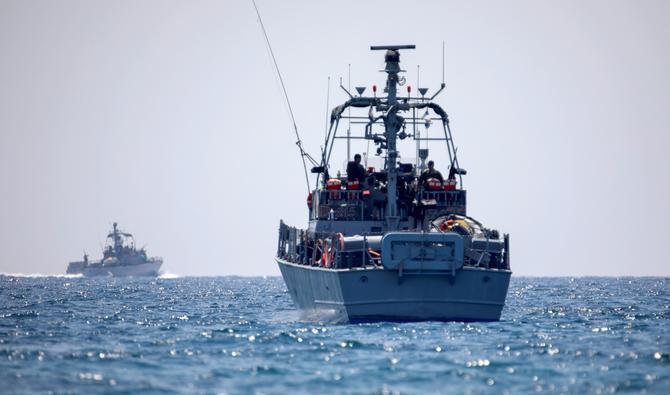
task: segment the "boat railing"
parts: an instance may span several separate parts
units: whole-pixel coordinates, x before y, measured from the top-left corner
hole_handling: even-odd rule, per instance
[[[419,193],[419,200],[423,202],[428,201],[433,201],[442,203],[446,203],[448,205],[465,205],[466,201],[466,190],[458,190],[444,191],[446,190],[432,191],[424,190]]]
[[[292,262],[303,263],[307,263],[307,256],[303,242],[305,234],[304,230],[299,229],[287,225],[282,221],[280,221],[277,256]]]
[[[335,190],[321,190],[320,203],[323,204],[327,204],[333,201],[349,203],[359,203],[364,202],[366,198],[369,198],[371,194],[370,190],[356,190],[339,189]],[[466,191],[458,189],[447,191],[443,190],[433,191],[424,190],[419,193],[419,199],[423,201],[428,200],[434,200],[438,202],[444,202],[447,204],[466,204]]]
[[[356,190],[338,189],[336,190],[323,190],[322,197],[325,203],[326,203],[332,200],[339,201],[360,202],[368,193],[369,195],[370,191],[362,190]]]
[[[317,218],[322,219],[347,220],[362,220],[365,216],[365,198],[366,200],[371,192],[363,190],[353,190],[339,189],[337,190],[321,190],[320,192],[315,214]]]
[[[342,248],[344,244],[339,243],[337,233],[315,240],[307,240],[307,234],[305,230],[289,226],[280,220],[277,257],[292,263],[340,269],[359,267],[382,267],[381,258],[381,252],[373,250],[365,237],[359,248],[349,244],[346,249]],[[474,261],[466,259],[465,266],[483,267],[489,269],[509,269],[509,246],[508,235],[504,235],[504,248],[497,251],[488,247],[478,248],[473,246],[469,247],[470,251],[480,254]]]
[[[344,221],[371,220],[383,218],[385,207],[384,200],[380,200],[370,189],[356,190],[339,189],[331,190],[325,189],[319,191],[312,214],[314,219]],[[415,200],[427,209],[436,208],[456,213],[465,214],[466,210],[466,190],[458,190],[420,191]],[[411,194],[398,199],[398,203],[402,216],[409,215],[414,198]]]
[[[342,249],[335,233],[317,240],[307,240],[307,231],[289,226],[280,220],[277,250],[277,257],[292,263],[307,265],[322,266],[332,268],[348,268],[370,266],[381,266],[381,253],[372,250],[365,236],[363,242],[359,248],[348,246],[346,250]]]

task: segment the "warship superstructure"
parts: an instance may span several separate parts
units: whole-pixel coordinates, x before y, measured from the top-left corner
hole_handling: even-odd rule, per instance
[[[278,246],[276,259],[293,302],[302,311],[321,310],[336,312],[350,321],[381,320],[439,320],[488,321],[500,319],[511,275],[509,236],[485,227],[466,213],[466,190],[462,188],[465,171],[459,164],[447,114],[433,99],[445,88],[444,82],[434,96],[427,96],[427,89],[421,88],[413,95],[408,85],[406,95],[398,93],[398,87],[406,84],[400,66],[400,50],[415,49],[414,45],[371,46],[385,52],[386,87],[379,96],[375,85],[372,96],[364,96],[365,88],[357,86],[355,96],[341,85],[349,100],[333,109],[320,160],[311,170],[318,180],[307,198],[309,220],[308,229],[299,229],[280,222]],[[376,145],[376,154],[385,161],[379,170],[369,167],[357,180],[330,166],[334,142],[341,140],[363,139]],[[447,178],[426,169],[429,150],[420,145],[429,141],[443,144],[450,162]],[[399,140],[415,139],[417,157],[414,162],[404,162],[398,149]],[[358,134],[353,130],[337,133],[342,119],[349,119],[352,126],[363,126]],[[427,129],[434,120],[442,125],[439,137],[427,137]]]
[[[85,276],[112,276],[116,277],[131,276],[158,276],[160,268],[163,262],[161,257],[148,257],[144,248],[136,249],[134,238],[132,234],[120,231],[115,221],[112,230],[107,236],[106,244],[103,250],[103,259],[96,261],[90,261],[85,253],[83,261],[70,262],[67,269],[67,274],[82,274]]]

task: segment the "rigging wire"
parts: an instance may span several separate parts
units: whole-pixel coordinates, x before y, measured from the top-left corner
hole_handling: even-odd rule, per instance
[[[329,122],[329,106],[330,86],[330,76],[328,76],[326,102],[326,111],[324,137],[326,140],[327,138]]]
[[[305,157],[314,165],[316,165],[316,161],[306,152],[304,151],[298,130],[294,115],[287,91],[275,56],[270,43],[269,37],[264,26],[259,10],[256,4],[255,0],[252,0],[255,10],[257,14],[259,23],[261,28],[269,50],[281,85],[286,103],[288,107],[293,128],[297,139],[296,144],[299,148],[303,165],[308,193],[310,189],[309,184],[309,177]]]

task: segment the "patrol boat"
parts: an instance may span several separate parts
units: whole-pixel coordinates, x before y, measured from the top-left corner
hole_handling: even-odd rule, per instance
[[[159,270],[163,262],[161,257],[148,257],[144,248],[140,249],[136,249],[133,235],[119,230],[115,221],[112,230],[107,236],[106,244],[103,250],[103,258],[98,261],[89,261],[87,254],[84,254],[83,261],[70,262],[67,269],[67,274],[82,274],[85,276],[113,276],[117,277],[128,276],[158,276]]]
[[[306,230],[290,227],[280,220],[278,247],[276,259],[294,304],[303,311],[326,311],[340,315],[349,321],[390,320],[491,321],[500,320],[511,276],[509,236],[485,227],[466,213],[466,190],[462,188],[462,176],[467,173],[459,165],[447,114],[433,99],[445,88],[444,82],[433,97],[426,96],[427,89],[419,88],[419,95],[412,96],[409,85],[406,95],[399,96],[398,87],[405,83],[400,66],[400,50],[415,49],[414,45],[371,46],[371,50],[385,50],[386,88],[381,96],[373,85],[373,96],[364,96],[365,87],[357,87],[358,96],[354,96],[340,84],[350,99],[332,110],[329,127],[320,161],[311,170],[317,177],[316,187],[308,194],[309,224]],[[330,161],[335,139],[365,139],[375,144],[377,153],[385,162],[380,170],[369,168],[363,181],[349,179],[338,172],[336,177],[330,174]],[[420,146],[429,140],[444,142],[450,163],[448,176],[420,177],[429,156],[429,150]],[[403,162],[398,149],[399,140],[415,139],[418,157],[414,163]],[[340,121],[347,118],[364,128],[357,134],[352,130],[338,134]],[[426,137],[427,128],[434,119],[442,124],[439,137]],[[361,111],[362,115],[347,115],[352,111]]]

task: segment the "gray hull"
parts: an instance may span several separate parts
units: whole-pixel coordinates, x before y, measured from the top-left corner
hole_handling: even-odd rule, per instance
[[[149,262],[147,263],[129,265],[107,266],[93,267],[89,266],[84,268],[80,271],[67,272],[71,274],[78,274],[80,273],[87,277],[100,276],[126,277],[130,276],[137,277],[145,276],[154,277],[158,276],[162,262]]]
[[[455,278],[445,274],[423,273],[399,275],[398,271],[375,268],[345,269],[328,269],[295,264],[276,258],[293,302],[303,311],[318,310],[331,311],[351,321],[384,320],[429,320],[452,321],[492,321],[499,320],[504,304],[512,271],[469,267],[464,267],[456,272]]]

